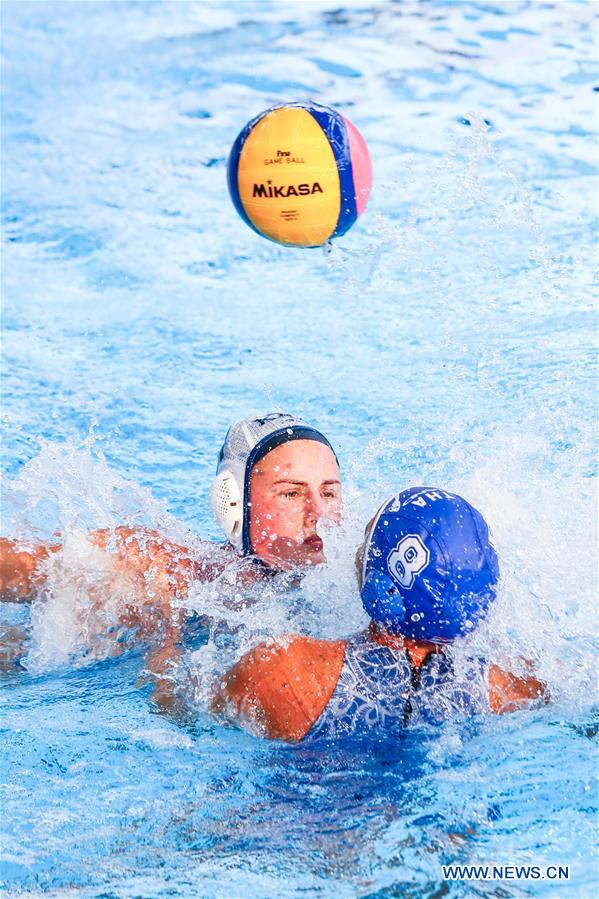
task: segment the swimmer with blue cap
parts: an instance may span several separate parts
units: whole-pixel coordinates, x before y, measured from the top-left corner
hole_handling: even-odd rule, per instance
[[[300,636],[286,637],[283,643],[263,643],[248,653],[222,677],[212,708],[262,736],[292,742],[351,735],[387,738],[414,722],[442,720],[451,714],[489,710],[502,713],[544,696],[543,684],[534,677],[519,678],[475,657],[458,678],[454,666],[452,644],[456,639],[468,636],[487,615],[496,598],[499,576],[498,558],[483,516],[463,498],[444,490],[416,487],[404,491],[384,504],[366,527],[364,543],[355,558],[362,602],[372,622],[366,632],[346,640],[329,641]]]
[[[201,541],[193,549],[176,544],[152,530],[122,526],[93,532],[88,538],[91,545],[110,554],[116,572],[133,588],[134,602],[122,611],[122,621],[145,639],[159,631],[164,637],[169,630],[176,639],[181,622],[180,603],[193,583],[213,581],[228,571],[243,587],[281,571],[301,572],[325,561],[321,522],[339,523],[341,515],[341,488],[339,464],[331,444],[320,431],[294,415],[277,412],[247,418],[230,426],[219,454],[217,470],[211,491],[211,503],[216,520],[226,536],[226,543],[217,545]],[[0,600],[28,603],[44,590],[48,558],[63,548],[59,540],[51,545],[23,545],[20,541],[0,538]]]

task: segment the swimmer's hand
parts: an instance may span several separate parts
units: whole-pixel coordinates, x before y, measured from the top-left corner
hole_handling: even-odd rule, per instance
[[[147,656],[144,676],[140,680],[138,687],[148,682],[153,685],[152,699],[160,711],[166,714],[171,714],[177,710],[178,703],[176,669],[181,659],[183,650],[174,639],[168,639],[158,646],[151,649]]]
[[[21,627],[7,626],[0,626],[0,672],[12,672],[18,669],[20,661],[26,654],[27,631]]]
[[[505,670],[496,665],[491,666],[489,672],[489,700],[491,709],[496,715],[515,711],[528,707],[532,702],[548,702],[550,698],[547,685],[535,677],[532,662],[523,659],[525,668],[531,673],[522,677]]]
[[[43,587],[45,580],[43,569],[43,562],[49,557],[50,553],[58,551],[61,546],[28,545],[18,541],[0,537],[0,597],[1,601],[24,603],[31,602],[35,596]]]
[[[195,576],[197,565],[190,557],[186,547],[179,546],[163,538],[157,532],[120,526],[112,530],[104,529],[88,534],[88,541],[109,555],[116,579],[125,587],[124,595],[130,598],[120,607],[119,622],[136,631],[138,638],[147,639],[159,634],[164,640],[171,635],[176,641],[184,615],[181,602],[187,595],[189,587]]]

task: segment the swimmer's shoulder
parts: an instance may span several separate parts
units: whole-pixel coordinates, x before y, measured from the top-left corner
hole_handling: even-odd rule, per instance
[[[213,708],[241,721],[267,738],[296,742],[305,736],[323,712],[337,684],[345,659],[347,640],[331,641],[293,635],[280,642],[262,643],[243,656],[224,676],[217,691]]]

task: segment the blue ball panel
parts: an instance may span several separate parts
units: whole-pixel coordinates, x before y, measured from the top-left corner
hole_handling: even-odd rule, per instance
[[[336,159],[340,182],[341,203],[338,223],[332,237],[336,237],[345,234],[357,219],[357,209],[355,197],[355,188],[351,158],[348,132],[343,118],[335,111],[314,103],[305,105],[305,109],[310,112],[319,124],[327,137]]]
[[[255,227],[247,215],[240,198],[238,186],[238,170],[240,157],[244,144],[255,125],[271,111],[270,109],[259,114],[247,124],[237,137],[230,152],[227,165],[227,180],[229,192],[234,205],[237,212],[242,219],[254,232],[264,236]]]

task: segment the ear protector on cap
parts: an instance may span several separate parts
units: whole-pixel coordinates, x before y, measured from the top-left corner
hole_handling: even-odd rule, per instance
[[[237,548],[241,548],[244,512],[242,494],[235,475],[230,471],[224,470],[215,476],[211,488],[211,505],[214,516],[218,524],[231,544]]]
[[[364,582],[361,591],[361,596],[364,607],[371,619],[378,622],[399,620],[403,621],[407,615],[403,599],[393,579],[385,572],[371,571]]]

